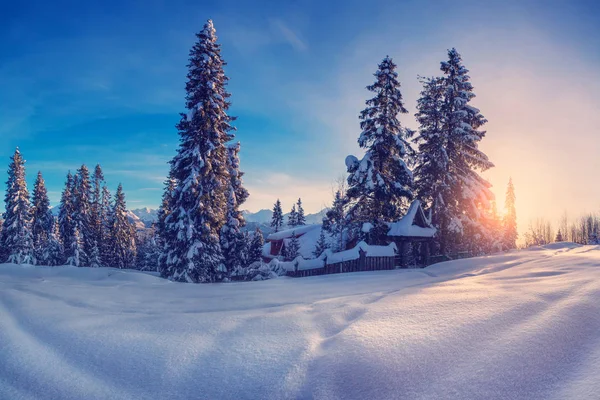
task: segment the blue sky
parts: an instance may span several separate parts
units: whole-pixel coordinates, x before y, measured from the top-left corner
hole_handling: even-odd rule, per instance
[[[572,180],[572,174],[586,175],[589,181],[600,166],[598,136],[599,117],[600,6],[594,1],[312,1],[308,2],[150,1],[30,2],[3,2],[0,17],[0,160],[6,161],[18,144],[28,162],[28,179],[31,184],[38,169],[45,175],[53,204],[58,201],[66,173],[84,163],[103,166],[111,190],[122,181],[130,208],[158,205],[168,160],[174,155],[178,138],[174,126],[184,105],[184,88],[188,51],[206,19],[213,18],[222,47],[232,95],[231,113],[237,116],[238,138],[242,144],[242,166],[251,196],[245,208],[268,208],[280,196],[286,209],[300,195],[311,212],[330,203],[332,182],[344,173],[344,156],[358,153],[358,114],[370,94],[363,88],[372,82],[376,66],[387,53],[396,61],[409,114],[400,121],[415,129],[414,106],[419,90],[417,75],[436,75],[447,49],[454,46],[462,53],[478,95],[474,102],[488,119],[488,135],[481,145],[497,166],[485,176],[493,183],[501,206],[508,176],[514,177],[523,222],[540,214],[552,217],[567,209],[575,213],[600,209],[600,188],[583,188]]]

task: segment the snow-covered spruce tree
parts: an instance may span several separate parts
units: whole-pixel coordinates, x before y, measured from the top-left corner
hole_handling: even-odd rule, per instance
[[[29,195],[25,178],[25,161],[17,147],[11,159],[8,172],[7,191],[5,197],[5,212],[3,216],[3,225],[0,240],[0,251],[2,251],[2,258],[0,261],[18,264],[35,264],[34,250],[33,245],[31,227],[31,215]]]
[[[517,221],[515,204],[516,198],[512,178],[509,178],[506,194],[505,207],[506,212],[503,219],[503,228],[504,232],[503,236],[504,246],[507,249],[516,249],[516,241],[518,237],[517,226]]]
[[[227,211],[226,213],[227,221],[221,229],[220,241],[224,259],[227,276],[229,276],[235,271],[240,271],[244,266],[249,244],[246,236],[240,229],[245,225],[245,221],[239,207],[248,198],[248,191],[243,187],[242,180],[243,173],[239,170],[239,154],[240,146],[239,143],[228,147],[228,156],[227,165],[229,172],[229,186],[227,190]]]
[[[399,83],[397,79],[396,67],[391,58],[387,57],[381,63],[375,75],[376,81],[373,85],[367,86],[368,90],[375,93],[375,97],[366,101],[367,107],[360,114],[362,132],[358,140],[359,146],[367,151],[361,161],[353,156],[347,156],[346,163],[349,173],[347,194],[348,206],[348,217],[359,226],[368,221],[376,226],[397,220],[407,208],[413,197],[413,178],[409,168],[414,152],[406,139],[412,133],[403,127],[398,119],[398,113],[408,113],[404,107]],[[384,242],[385,238],[372,236],[374,243]]]
[[[287,262],[295,259],[299,255],[300,245],[298,238],[295,233],[296,232],[292,232],[292,234],[291,238],[287,242],[284,248],[284,256]]]
[[[106,185],[103,185],[101,195],[100,215],[101,221],[101,239],[99,244],[100,258],[102,266],[112,267],[113,257],[113,251],[111,241],[111,228],[113,220],[113,211],[112,196]]]
[[[158,211],[156,230],[157,236],[156,240],[160,250],[158,258],[158,270],[163,278],[167,278],[169,271],[167,261],[167,255],[168,249],[165,249],[165,243],[174,243],[177,239],[174,237],[168,238],[168,235],[176,235],[176,230],[169,230],[165,220],[171,213],[176,183],[172,169],[164,183],[164,187],[161,204]]]
[[[468,104],[474,98],[473,87],[469,81],[468,70],[463,66],[460,54],[454,48],[448,51],[448,61],[440,63],[444,75],[441,82],[444,92],[444,101],[441,108],[443,122],[442,131],[447,136],[448,178],[451,193],[448,200],[443,203],[454,213],[447,229],[451,232],[459,233],[461,237],[461,248],[477,253],[481,253],[486,244],[481,241],[489,234],[480,222],[482,215],[481,210],[489,210],[490,202],[494,197],[490,190],[491,184],[480,176],[478,171],[484,171],[494,166],[484,153],[479,150],[478,144],[485,135],[485,131],[478,129],[487,122],[478,110]]]
[[[329,244],[326,239],[324,229],[321,229],[321,231],[317,242],[313,254],[316,258],[320,257],[322,253],[330,247]]]
[[[296,226],[299,226],[306,225],[306,219],[304,214],[304,210],[302,206],[302,202],[300,197],[297,202],[297,209],[296,222]]]
[[[298,213],[296,210],[296,204],[294,204],[289,214],[288,215],[288,220],[287,225],[291,227],[296,227],[298,224]]]
[[[262,232],[257,228],[254,233],[251,239],[249,249],[248,248],[247,264],[249,265],[253,263],[258,262],[262,260],[262,252],[264,244],[264,238]]]
[[[345,249],[343,234],[345,223],[345,214],[344,210],[345,206],[345,201],[339,189],[335,194],[332,206],[327,212],[325,217],[323,220],[323,229],[329,233],[335,240],[333,244],[333,251],[341,251]]]
[[[65,264],[78,267],[82,266],[81,263],[81,254],[83,250],[83,240],[77,223],[74,228],[72,237],[71,238],[71,242],[69,245],[69,256]]]
[[[61,197],[58,219],[59,233],[59,237],[64,250],[64,258],[63,263],[73,256],[72,251],[72,244],[74,240],[74,236],[75,224],[73,220],[74,211],[73,196],[74,179],[72,174],[69,171]]]
[[[86,165],[82,165],[77,171],[75,182],[74,197],[74,207],[75,209],[74,220],[77,226],[83,242],[83,250],[80,254],[80,262],[81,266],[98,267],[100,263],[95,234],[93,223],[92,190],[89,171]]]
[[[280,200],[278,198],[276,202],[274,205],[272,216],[272,218],[270,226],[274,228],[275,232],[279,231],[283,225],[283,214]]]
[[[55,220],[50,209],[50,204],[44,179],[41,172],[38,172],[34,186],[34,190],[32,196],[32,237],[34,249],[34,254],[38,264],[43,265],[50,265],[48,260],[45,255],[51,256],[48,249],[50,239],[54,232],[55,224]]]
[[[45,260],[45,265],[54,266],[61,265],[64,261],[63,248],[59,238],[58,224],[55,219],[53,222],[53,228],[52,232],[49,237],[46,245],[43,252],[42,256],[42,260]]]
[[[443,123],[442,108],[445,92],[442,78],[421,78],[423,89],[417,103],[417,110],[416,117],[419,124],[418,133],[413,141],[418,144],[418,153],[414,170],[416,195],[432,213],[432,223],[438,228],[437,237],[441,249],[446,249],[450,240],[449,233],[450,222],[454,219],[457,214],[456,202],[451,201],[451,197],[448,154],[447,152],[449,136],[442,129]]]
[[[221,56],[213,23],[209,20],[197,37],[197,41],[190,52],[186,88],[186,102],[187,114],[183,114],[177,127],[180,135],[180,145],[171,165],[176,184],[171,213],[166,219],[167,229],[173,233],[168,235],[165,245],[166,257],[166,268],[165,275],[174,280],[189,282],[212,282],[224,280],[227,274],[219,238],[221,229],[226,222],[229,171],[227,165],[228,153],[226,143],[233,138],[231,122],[235,119],[228,115],[230,94],[226,91],[227,78],[223,70],[224,62]]]
[[[105,265],[101,257],[101,245],[103,234],[102,196],[102,188],[105,183],[103,172],[100,165],[96,164],[92,178],[92,184],[90,217],[89,221],[91,234],[94,242],[90,257],[92,266],[98,265],[99,266]]]
[[[110,241],[112,252],[112,258],[111,267],[120,268],[133,268],[135,265],[136,251],[135,234],[128,219],[125,198],[121,184],[119,184],[115,197],[115,201],[112,214],[112,219],[110,229]]]
[[[158,261],[161,248],[158,246],[157,235],[154,234],[144,236],[137,241],[136,249],[137,249],[135,268],[144,271],[158,271]]]

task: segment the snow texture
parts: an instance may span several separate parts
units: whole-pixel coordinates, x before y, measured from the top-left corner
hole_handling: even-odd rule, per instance
[[[438,264],[424,269],[365,272],[225,284],[190,285],[167,281],[146,273],[106,268],[45,267],[0,265],[0,398],[7,399],[247,399],[526,399],[530,400],[599,399],[600,377],[600,247],[564,244]]]

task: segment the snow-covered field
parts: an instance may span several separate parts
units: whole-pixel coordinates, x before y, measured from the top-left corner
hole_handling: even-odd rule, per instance
[[[25,267],[12,265],[0,265],[0,399],[472,399],[600,399],[600,248],[563,244],[501,255],[438,264],[422,270],[398,270],[231,284],[198,285],[172,283],[144,273],[111,269]]]

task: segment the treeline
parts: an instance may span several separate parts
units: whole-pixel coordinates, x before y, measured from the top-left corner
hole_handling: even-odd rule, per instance
[[[120,183],[113,200],[105,182],[101,167],[97,164],[92,175],[84,164],[74,174],[68,173],[60,201],[58,218],[55,218],[51,210],[47,191],[42,173],[38,172],[32,196],[30,198],[25,177],[25,161],[17,147],[9,165],[4,218],[0,235],[0,261],[19,264],[36,264],[52,266],[67,264],[74,266],[131,268],[135,266],[136,254],[136,240],[135,229],[128,219],[124,192]]]
[[[549,243],[566,241],[581,244],[600,244],[600,215],[592,213],[585,214],[571,221],[566,213],[559,219],[558,224],[554,225],[547,219],[540,218],[530,221],[528,228],[524,236],[524,247],[549,244]]]

